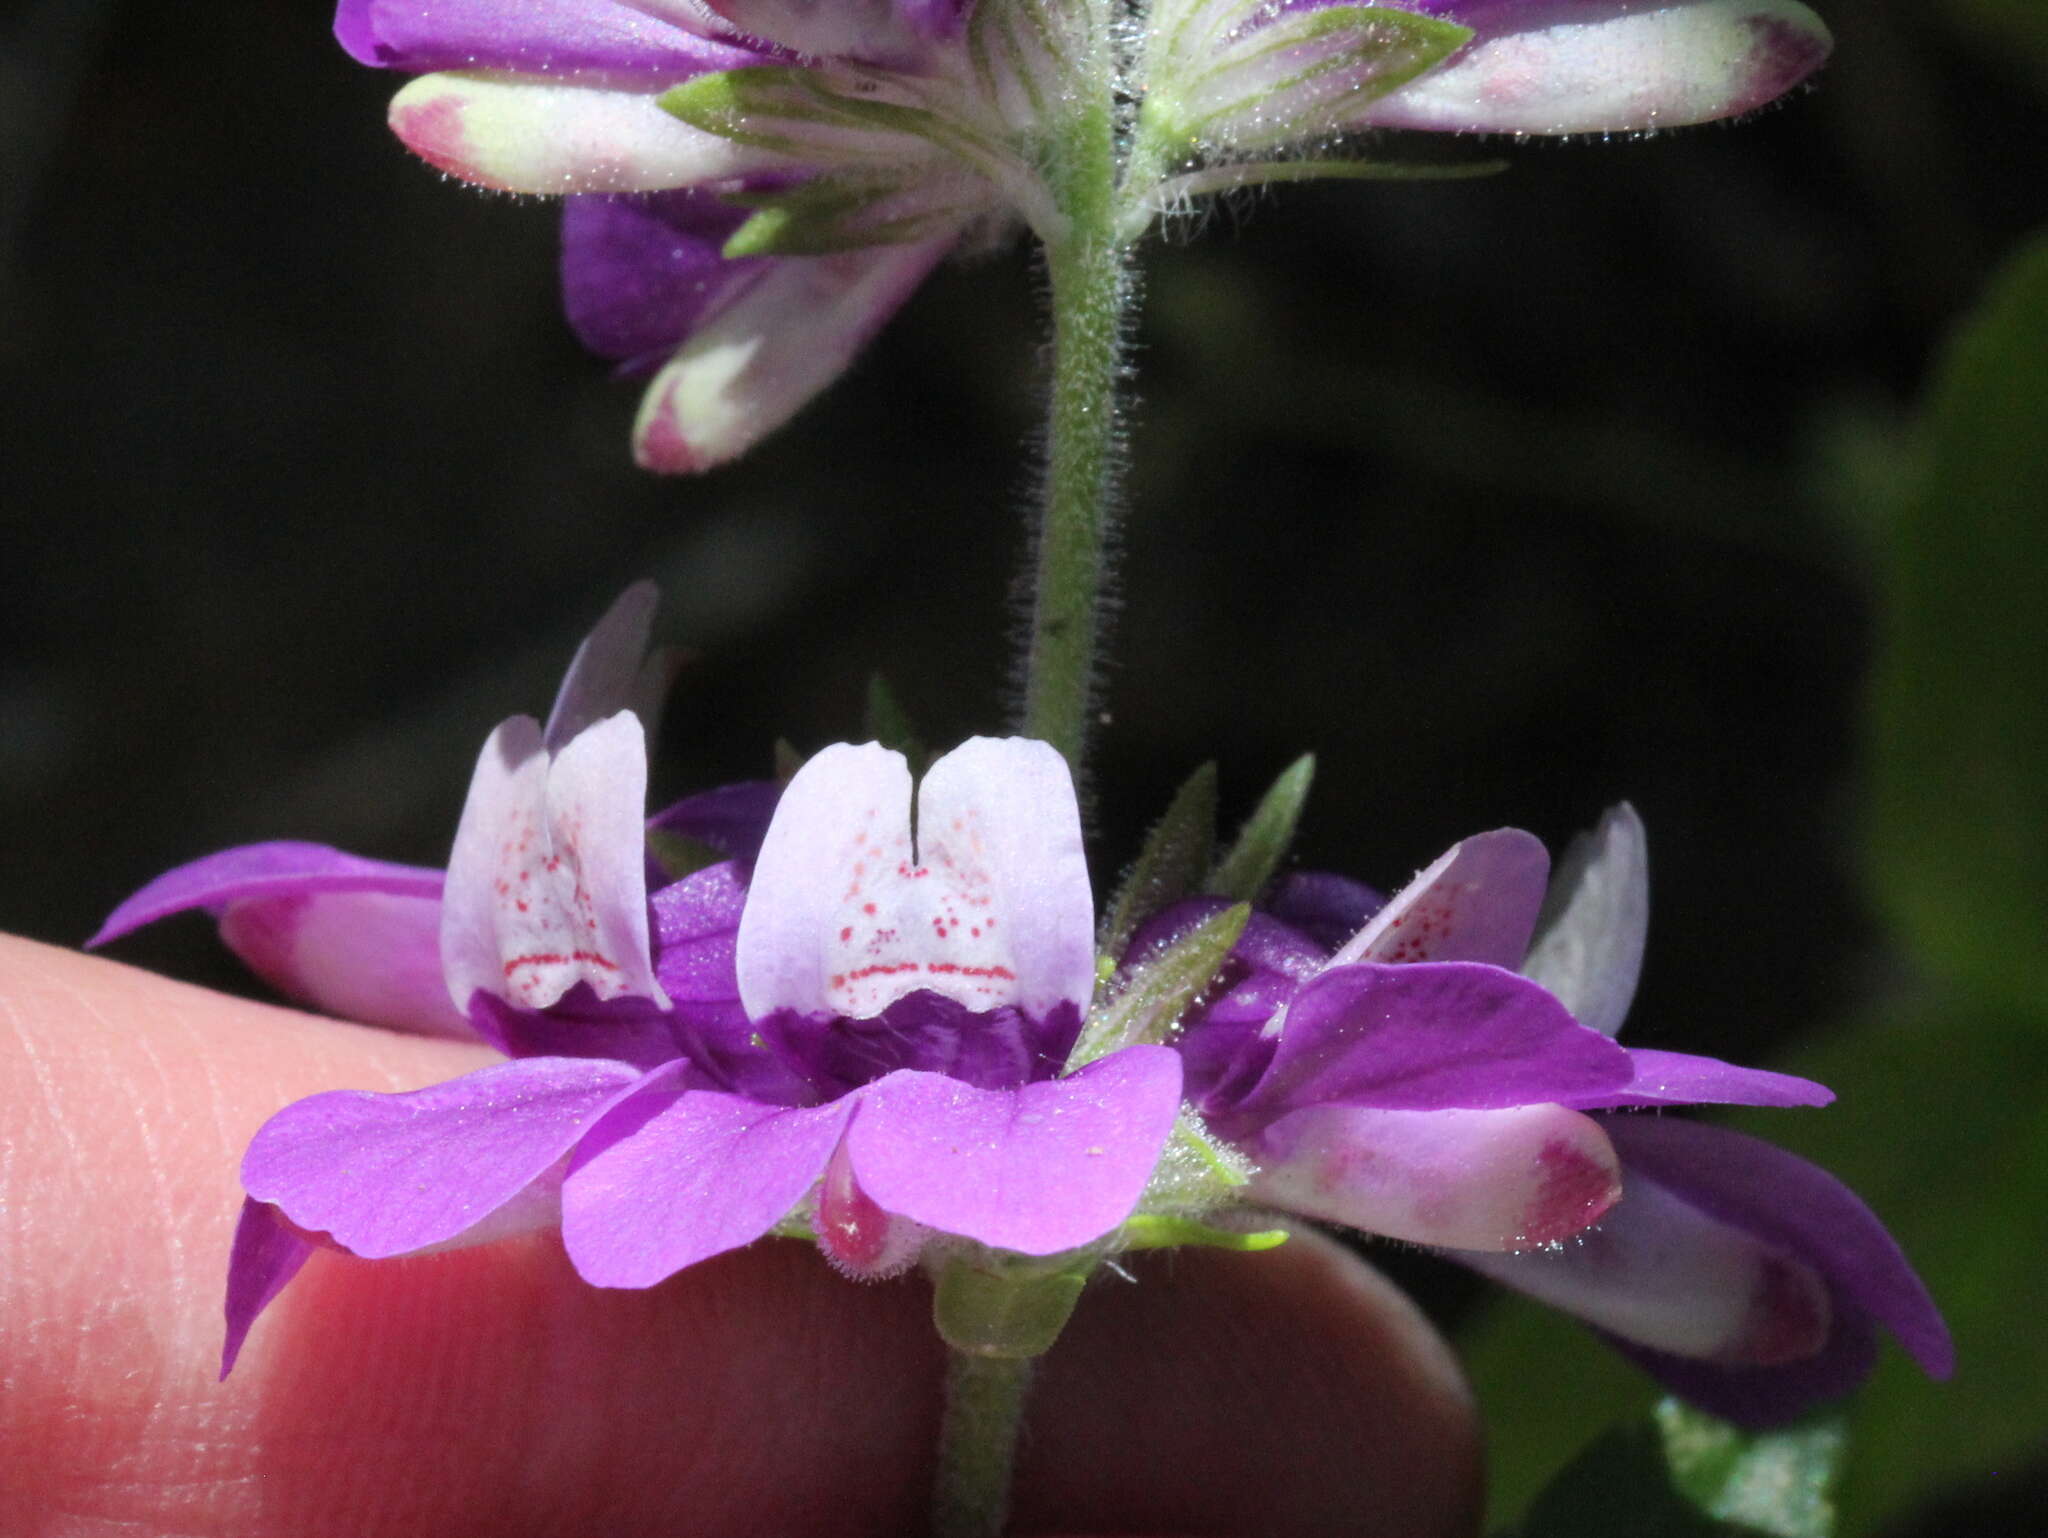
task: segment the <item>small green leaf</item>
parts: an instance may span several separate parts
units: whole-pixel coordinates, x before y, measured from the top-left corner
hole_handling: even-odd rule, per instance
[[[1302,756],[1276,779],[1240,832],[1228,852],[1217,862],[1204,886],[1205,891],[1243,901],[1253,900],[1267,886],[1291,847],[1315,769],[1313,754]]]
[[[866,698],[865,729],[871,739],[905,756],[914,775],[921,775],[930,762],[930,749],[914,727],[882,674],[877,672],[870,675]]]
[[[1069,1059],[1068,1072],[1129,1045],[1165,1041],[1184,1013],[1208,987],[1242,932],[1251,912],[1250,904],[1242,903],[1204,919],[1155,956],[1144,958],[1131,968],[1123,990],[1094,1010]]]
[[[1200,766],[1183,785],[1150,833],[1138,858],[1123,883],[1105,921],[1100,949],[1115,961],[1139,926],[1150,916],[1171,903],[1194,892],[1209,868],[1213,851],[1218,782],[1214,763]]]
[[[1275,1248],[1286,1242],[1290,1236],[1286,1229],[1273,1229],[1248,1232],[1218,1228],[1192,1219],[1166,1214],[1137,1214],[1126,1221],[1120,1233],[1120,1247],[1129,1251],[1186,1246],[1214,1247],[1239,1252],[1261,1252]]]
[[[1580,1453],[1532,1503],[1525,1521],[1514,1530],[1515,1538],[1751,1538],[1744,1530],[1725,1524],[1702,1511],[1675,1486],[1657,1427],[1647,1419],[1631,1421],[1606,1432]]]
[[[1836,1519],[1834,1491],[1848,1437],[1844,1418],[1831,1413],[1791,1427],[1751,1433],[1667,1397],[1654,1411],[1672,1478],[1678,1489],[1707,1515],[1776,1538],[1832,1538]]]
[[[721,252],[728,260],[761,255],[815,255],[913,241],[955,215],[951,209],[931,209],[891,218],[886,203],[902,194],[911,183],[902,178],[871,174],[851,174],[842,176],[818,176],[789,188],[728,193],[725,201],[758,210],[728,238]]]

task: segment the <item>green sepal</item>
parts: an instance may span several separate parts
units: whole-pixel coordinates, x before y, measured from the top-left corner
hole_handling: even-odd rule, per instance
[[[1673,1397],[1664,1399],[1654,1411],[1672,1481],[1697,1508],[1713,1518],[1777,1538],[1829,1538],[1836,1528],[1834,1493],[1848,1439],[1845,1421],[1839,1414],[1825,1414],[1788,1427],[1758,1432],[1747,1431],[1687,1406]]]
[[[1200,766],[1181,787],[1153,829],[1122,884],[1105,920],[1099,949],[1115,961],[1141,923],[1163,907],[1197,890],[1212,861],[1217,803],[1217,774],[1213,762]]]
[[[1248,903],[1240,903],[1201,921],[1156,955],[1143,959],[1128,971],[1124,988],[1093,1011],[1069,1059],[1068,1072],[1129,1045],[1163,1042],[1212,981],[1244,929],[1252,911]]]
[[[1270,882],[1293,843],[1315,768],[1314,756],[1306,753],[1281,773],[1245,823],[1230,848],[1216,863],[1204,885],[1204,891],[1246,902],[1256,898]]]
[[[1287,1229],[1273,1229],[1247,1232],[1219,1228],[1188,1218],[1165,1214],[1137,1214],[1126,1221],[1119,1233],[1119,1247],[1126,1250],[1141,1250],[1187,1246],[1213,1247],[1238,1252],[1262,1252],[1276,1248],[1292,1237]]]
[[[728,259],[773,255],[812,256],[883,245],[908,243],[929,233],[948,218],[942,210],[897,218],[875,217],[875,210],[884,200],[905,190],[905,180],[874,176],[820,176],[786,189],[728,193],[725,201],[756,210],[725,242],[721,254]]]
[[[646,836],[648,851],[670,879],[677,880],[725,860],[727,856],[712,846],[680,834],[660,829],[649,829]]]
[[[979,1357],[1026,1358],[1042,1355],[1056,1340],[1076,1305],[1097,1257],[1092,1251],[1043,1266],[1000,1258],[984,1250],[983,1261],[960,1253],[950,1257],[939,1271],[933,1291],[933,1320],[940,1336],[953,1350]]]
[[[807,757],[786,738],[778,738],[773,745],[773,771],[776,779],[785,786],[803,766]]]
[[[868,680],[864,725],[868,738],[904,755],[913,774],[921,776],[931,760],[931,753],[925,741],[915,728],[882,674],[875,671]]]
[[[926,110],[836,90],[825,72],[805,67],[765,65],[699,75],[673,87],[657,98],[658,106],[691,126],[737,143],[791,153],[816,152],[821,146],[816,130],[839,134],[864,132],[907,135],[955,148],[961,133]],[[848,159],[877,158],[874,150],[853,142],[834,145]]]

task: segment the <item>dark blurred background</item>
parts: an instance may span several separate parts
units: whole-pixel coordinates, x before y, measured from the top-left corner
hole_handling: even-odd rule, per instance
[[[1188,770],[1217,758],[1232,819],[1304,748],[1321,758],[1299,858],[1393,885],[1465,832],[1513,822],[1557,843],[1623,796],[1643,810],[1654,840],[1657,919],[1633,1040],[1781,1062],[1813,1030],[1882,998],[1907,972],[1858,887],[1859,719],[1874,634],[1869,536],[1911,467],[1903,431],[1939,342],[2008,250],[2048,215],[2047,29],[2031,0],[1831,0],[1839,51],[1814,88],[1749,122],[1639,140],[1498,146],[1513,168],[1482,182],[1294,188],[1217,210],[1198,235],[1148,250],[1131,500],[1096,790],[1099,865],[1117,867]],[[558,315],[550,206],[461,189],[409,158],[382,126],[393,79],[355,68],[330,41],[323,0],[157,5],[11,0],[0,24],[0,502],[8,598],[0,608],[1,927],[76,944],[123,895],[166,866],[230,843],[293,835],[401,861],[441,862],[478,743],[500,716],[542,709],[578,634],[626,581],[650,573],[668,590],[667,635],[699,653],[674,698],[655,773],[658,797],[765,771],[778,734],[806,748],[859,733],[867,676],[881,669],[934,742],[1003,726],[1015,567],[1040,395],[1038,277],[1021,247],[939,274],[837,388],[743,464],[694,481],[656,481],[630,468],[626,436],[637,393],[579,351]],[[120,956],[232,989],[246,985],[197,919],[124,942]],[[1985,1489],[1945,1476],[1978,1531],[2028,1478],[2024,1461]]]

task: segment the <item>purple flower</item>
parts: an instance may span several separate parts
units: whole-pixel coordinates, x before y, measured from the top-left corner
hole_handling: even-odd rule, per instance
[[[1420,0],[1369,9],[1317,0],[1162,0],[1127,32],[1102,33],[1106,9],[1069,0],[871,0],[859,5],[782,0],[442,0],[341,0],[334,30],[360,62],[421,75],[398,92],[389,111],[394,132],[429,163],[480,186],[566,196],[563,283],[571,323],[591,349],[650,379],[633,433],[639,463],[664,472],[700,470],[739,455],[832,380],[947,252],[979,230],[1022,219],[1049,243],[1067,238],[1055,159],[1075,114],[1105,110],[1118,93],[1136,102],[1112,224],[1128,239],[1190,195],[1272,177],[1346,173],[1329,141],[1379,127],[1548,135],[1639,131],[1740,114],[1790,89],[1827,55],[1827,29],[1797,0]]]
[[[1376,912],[1365,889],[1321,877],[1283,881],[1271,904],[1294,922],[1255,913],[1221,980],[1226,986],[1181,1036],[1191,1096],[1211,1125],[1256,1163],[1251,1200],[1442,1248],[1454,1259],[1586,1319],[1673,1389],[1716,1413],[1756,1425],[1785,1420],[1857,1383],[1874,1361],[1874,1324],[1885,1324],[1932,1376],[1947,1376],[1953,1355],[1937,1309],[1880,1222],[1834,1177],[1768,1145],[1718,1128],[1630,1114],[1637,1109],[1708,1102],[1782,1107],[1823,1105],[1833,1096],[1812,1082],[1687,1054],[1612,1046],[1637,984],[1649,909],[1642,823],[1623,805],[1576,845],[1546,889],[1547,855],[1532,836],[1506,829],[1464,840]],[[1472,1045],[1484,1054],[1470,1088],[1429,1105],[1358,1096],[1356,1072],[1322,1044],[1444,1030],[1435,1063]],[[1527,1061],[1543,1082],[1503,1073],[1511,1059],[1492,1044],[1510,1022],[1546,1047]],[[1303,930],[1360,924],[1333,952]],[[1528,989],[1574,1023],[1576,1041],[1522,991]],[[1480,1084],[1513,1086],[1522,1098],[1485,1103]],[[1303,1089],[1339,1089],[1324,1106],[1304,1102]],[[1162,918],[1183,929],[1198,908]]]
[[[831,1258],[856,1275],[882,1275],[908,1264],[934,1239],[1042,1257],[1077,1249],[1112,1234],[1137,1205],[1180,1107],[1180,1061],[1169,1048],[1138,1045],[1062,1074],[1093,983],[1093,911],[1071,783],[1059,755],[1040,742],[976,739],[936,762],[920,786],[913,846],[910,773],[901,756],[874,746],[827,748],[791,780],[761,845],[733,949],[737,1011],[689,1019],[665,1062],[533,1055],[411,1094],[325,1093],[285,1108],[258,1131],[242,1166],[247,1199],[230,1269],[227,1364],[258,1314],[320,1243],[379,1259],[557,1224],[576,1269],[595,1285],[641,1287],[801,1219]],[[598,1011],[624,1000],[664,1012],[665,956],[652,965],[627,918],[641,875],[609,851],[628,834],[599,803],[602,789],[637,795],[639,783],[615,755],[613,717],[574,736],[559,754],[520,738],[508,772],[486,755],[448,880],[449,976],[489,998],[543,1007],[582,988]],[[522,842],[547,834],[564,863],[550,884],[534,875]],[[518,893],[545,887],[546,911],[520,909]]]

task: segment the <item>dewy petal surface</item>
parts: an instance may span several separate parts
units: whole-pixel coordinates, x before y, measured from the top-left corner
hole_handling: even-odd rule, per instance
[[[1326,1105],[1292,1113],[1267,1128],[1246,1150],[1258,1166],[1249,1194],[1263,1204],[1413,1243],[1485,1250],[1522,1249],[1570,1238],[1601,1217],[1623,1194],[1618,1160],[1607,1137],[1594,1119],[1553,1104],[1489,1111],[1392,1111]]]
[[[1216,1109],[1268,1118],[1327,1102],[1399,1110],[1500,1109],[1603,1093],[1625,1085],[1633,1074],[1624,1049],[1574,1021],[1546,991],[1500,968],[1468,963],[1422,963],[1396,966],[1363,965],[1332,968],[1307,985],[1291,1004],[1270,1066],[1237,1106]]]
[[[448,1241],[486,1220],[542,1177],[570,1150],[602,1109],[641,1075],[627,1064],[591,1060],[537,1058],[492,1066],[441,1085],[398,1095],[336,1090],[286,1106],[257,1132],[243,1160],[243,1184],[252,1200],[274,1204],[300,1228],[327,1233],[353,1253],[374,1258],[404,1254]]]
[[[1543,900],[1549,861],[1541,841],[1520,829],[1503,828],[1465,838],[1403,888],[1330,958],[1330,967],[1353,963],[1482,962],[1514,970],[1520,968]]]
[[[853,1096],[822,1106],[794,1108],[765,1104],[735,1095],[691,1089],[681,1065],[660,1071],[607,1115],[580,1146],[562,1186],[564,1243],[581,1276],[598,1286],[647,1287],[688,1266],[761,1237],[794,1208],[824,1171],[854,1108]]]
[[[1047,1255],[1080,1246],[1119,1226],[1133,1210],[1158,1160],[1179,1108],[1180,1074],[1177,1056],[1168,1048],[1136,1045],[1101,1059],[1071,1077],[1026,1084],[1015,1090],[983,1090],[939,1074],[902,1070],[867,1087],[847,1136],[848,1153],[861,1186],[880,1207],[930,1227],[1024,1254]]]
[[[978,1012],[1012,1004],[1037,1018],[1092,991],[1092,904],[1071,780],[1055,749],[1026,739],[975,739],[933,765],[919,794],[918,841],[913,851],[909,818],[910,774],[901,756],[874,745],[829,747],[811,759],[786,788],[759,855],[739,936],[737,961],[742,1001],[755,1020],[782,1009],[869,1019],[912,992],[932,991]]]
[[[523,716],[500,725],[481,753],[452,852],[441,942],[450,996],[463,1008],[479,989],[527,1009],[544,1009],[581,981],[603,1001],[631,995],[668,1003],[653,972],[647,917],[644,805],[646,769],[644,735],[636,717],[625,711],[582,733],[557,756],[545,753],[538,724]]]
[[[616,81],[629,76],[664,85],[703,71],[740,67],[760,60],[756,52],[705,38],[664,21],[648,7],[601,0],[449,0],[341,0],[333,27],[338,41],[359,63],[414,73],[458,69],[489,69],[558,77],[588,74]]]
[[[911,244],[875,246],[826,256],[774,258],[761,275],[697,329],[648,385],[634,428],[635,457],[644,469],[680,474],[713,467],[737,456],[790,418],[839,374],[955,243],[957,230],[941,236]]]
[[[1522,973],[1554,994],[1581,1023],[1611,1036],[1617,1035],[1634,997],[1646,945],[1649,910],[1649,882],[1646,834],[1640,819],[1628,803],[1611,807],[1594,830],[1574,840],[1554,874]]]
[[[786,158],[690,127],[663,110],[650,92],[495,75],[442,73],[416,78],[395,94],[389,110],[390,127],[412,152],[448,174],[496,190],[553,195],[657,191],[788,167]]]
[[[1824,22],[1796,0],[1674,0],[1483,0],[1442,8],[1446,17],[1475,29],[1476,38],[1444,65],[1372,104],[1358,121],[1365,126],[1546,135],[1635,131],[1700,123],[1753,110],[1789,91],[1822,63],[1833,44]]]

